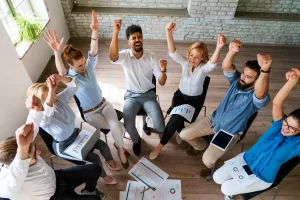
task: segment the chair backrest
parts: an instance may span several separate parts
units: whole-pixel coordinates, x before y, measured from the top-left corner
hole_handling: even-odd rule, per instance
[[[203,102],[205,102],[206,96],[208,89],[210,81],[210,77],[208,76],[206,76],[204,81],[203,88],[202,97],[203,95]]]
[[[84,117],[83,108],[82,110],[81,104],[79,100],[76,95],[72,96],[74,97],[75,101],[80,113],[81,118],[85,121],[86,121]]]
[[[156,78],[153,74],[152,81],[152,82],[155,86],[152,90],[156,93]]]
[[[266,191],[271,189],[271,188],[275,187],[292,171],[300,162],[300,160],[299,156],[297,156],[295,157],[283,164],[278,172],[274,182],[270,187],[264,190],[249,193],[241,194],[241,196],[242,196],[244,200],[248,200]]]
[[[256,117],[258,113],[259,112],[256,112],[248,119],[246,128],[242,135],[241,136],[238,142],[236,143],[238,143],[243,140],[243,139],[247,133],[249,129]]]

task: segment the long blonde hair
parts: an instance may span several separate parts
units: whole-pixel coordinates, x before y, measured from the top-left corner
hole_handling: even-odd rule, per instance
[[[48,91],[48,87],[47,87],[46,83],[36,83],[32,85],[28,88],[27,93],[27,95],[28,97],[34,95],[39,98],[42,102],[44,101],[43,98],[43,93],[47,91]]]
[[[201,42],[197,42],[193,44],[187,49],[186,54],[187,58],[188,58],[192,50],[195,49],[199,50],[202,56],[203,60],[203,64],[207,63],[209,60],[208,50],[205,44]]]

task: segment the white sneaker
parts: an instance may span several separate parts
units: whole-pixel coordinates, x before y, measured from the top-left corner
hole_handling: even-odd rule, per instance
[[[224,195],[224,200],[233,200],[233,196],[228,196]]]
[[[183,142],[183,140],[181,139],[179,134],[178,133],[176,137],[176,141],[178,144],[182,144]]]

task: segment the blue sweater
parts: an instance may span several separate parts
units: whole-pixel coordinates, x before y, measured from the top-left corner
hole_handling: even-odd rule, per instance
[[[281,132],[283,119],[282,119],[272,123],[272,124],[252,147],[244,154],[244,158],[246,162],[255,175],[262,180],[269,183],[273,183],[280,168],[284,163],[296,156],[300,154],[300,135],[292,136],[284,136]]]

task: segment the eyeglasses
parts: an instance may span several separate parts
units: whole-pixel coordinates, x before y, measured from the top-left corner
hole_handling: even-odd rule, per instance
[[[289,125],[286,119],[284,119],[282,123],[283,125],[284,126],[289,128],[287,129],[291,132],[296,133],[294,132],[299,132],[300,130],[299,128],[295,128],[295,127]]]

